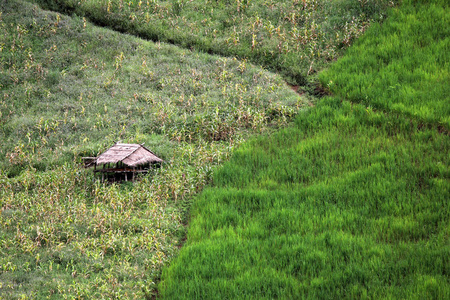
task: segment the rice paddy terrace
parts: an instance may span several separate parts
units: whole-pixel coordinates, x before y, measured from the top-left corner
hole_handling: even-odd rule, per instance
[[[0,299],[76,298],[83,299],[123,298],[128,299],[225,299],[372,298],[439,299],[450,298],[450,252],[449,91],[450,33],[447,1],[316,1],[175,0],[169,1],[13,0],[0,3],[0,290]],[[161,166],[134,182],[104,184],[93,172],[82,168],[81,157],[98,155],[116,142],[143,144],[165,161]],[[285,82],[296,86],[294,92]]]

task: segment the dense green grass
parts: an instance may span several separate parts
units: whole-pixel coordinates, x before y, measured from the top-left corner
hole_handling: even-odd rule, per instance
[[[281,78],[249,64],[250,60],[283,73],[293,83],[303,83],[345,49],[373,21],[384,21],[386,8],[396,1],[171,1],[11,0],[0,2],[0,272],[0,298],[152,298],[163,267],[178,257],[164,272],[159,294],[166,298],[448,298],[450,294],[449,198],[450,194],[448,119],[448,25],[448,5],[443,1],[405,1],[400,9],[391,11],[387,23],[375,26],[344,62],[321,77],[323,85],[339,96],[326,99],[299,117],[293,125],[275,134],[271,128],[286,124],[308,102],[287,87]],[[132,184],[102,185],[78,165],[80,156],[97,154],[117,140],[144,143],[167,161],[162,168]],[[232,160],[214,175],[214,184],[196,200],[186,246],[180,251],[192,196],[212,180],[214,168],[228,158],[229,153],[251,133],[267,134],[239,148]],[[92,26],[88,21],[158,41],[154,43]],[[75,13],[72,17],[46,12],[26,2],[38,2],[61,12]],[[199,53],[194,49],[248,58],[242,61]],[[378,63],[373,65],[365,51],[373,51]],[[369,60],[374,71],[361,71]],[[184,49],[158,42],[180,43]]]
[[[449,1],[405,1],[416,5],[406,5],[391,11],[388,22],[382,24],[374,24],[362,38],[357,41],[355,46],[348,50],[348,54],[330,67],[327,71],[321,74],[322,85],[328,86],[331,91],[353,102],[361,102],[372,107],[403,114],[420,120],[425,123],[440,124],[448,134],[450,127],[450,27]]]
[[[13,165],[31,164],[38,169],[47,164],[59,164],[78,155],[95,155],[118,139],[150,143],[165,158],[170,158],[171,150],[167,138],[176,141],[231,141],[242,136],[242,129],[262,131],[269,125],[283,124],[306,102],[286,86],[282,79],[242,61],[201,54],[163,44],[146,42],[133,37],[93,27],[81,18],[70,19],[55,13],[45,13],[30,5],[26,5],[18,0],[3,4],[1,24],[2,36],[1,68],[0,137],[2,141],[0,148],[0,166],[6,171]]]
[[[291,127],[242,145],[227,163],[214,174],[214,186],[205,190],[195,203],[186,244],[172,265],[164,270],[160,290],[162,298],[209,299],[342,299],[446,299],[450,297],[450,205],[450,167],[448,125],[448,48],[447,4],[435,0],[423,4],[406,0],[381,26],[375,25],[347,55],[323,75],[322,80],[339,96],[322,99],[315,108],[298,115],[295,124]],[[378,56],[386,56],[386,62],[377,62]],[[372,68],[363,69],[370,61]],[[422,43],[422,50],[413,47]]]
[[[282,73],[293,84],[304,84],[308,81],[307,76],[312,74],[334,59],[357,37],[366,29],[370,22],[384,20],[386,8],[398,1],[378,0],[363,1],[357,0],[331,1],[327,0],[205,0],[162,0],[140,1],[106,0],[34,0],[52,9],[85,16],[99,24],[105,25],[124,32],[133,33],[148,39],[171,42],[186,48],[195,48],[210,53],[247,58],[253,62]]]
[[[349,298],[446,299],[450,294],[450,246],[449,241],[450,199],[449,138],[433,129],[417,130],[418,124],[406,118],[374,111],[361,105],[332,98],[322,100],[317,107],[298,116],[295,126],[242,145],[215,175],[214,186],[204,191],[194,205],[188,236],[188,241],[173,264],[164,271],[161,287],[162,298],[243,299],[298,299],[306,297],[326,299]]]
[[[243,61],[198,53],[162,43],[146,42],[135,37],[95,27],[81,17],[71,18],[43,10],[25,1],[14,0],[0,3],[0,268],[0,298],[134,298],[141,299],[152,294],[161,269],[178,250],[184,235],[184,225],[190,198],[211,180],[212,169],[226,159],[232,149],[251,133],[267,131],[287,123],[307,101],[291,90],[281,78]],[[83,170],[79,157],[96,155],[117,141],[144,143],[165,160],[163,168],[132,184],[104,185],[95,181],[91,170]]]

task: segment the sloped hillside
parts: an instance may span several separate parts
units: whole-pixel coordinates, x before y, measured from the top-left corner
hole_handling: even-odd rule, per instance
[[[24,0],[0,1],[0,280],[0,298],[14,299],[71,298],[141,298],[152,292],[159,277],[161,268],[176,254],[184,238],[184,226],[192,196],[211,180],[212,170],[226,159],[233,148],[250,134],[268,131],[287,123],[309,101],[291,90],[280,77],[244,61],[203,54],[162,43],[147,42],[132,36],[93,26],[85,18],[46,11]],[[96,180],[91,170],[82,169],[81,156],[97,156],[118,140],[143,144],[165,160],[162,168],[134,183],[108,185]]]
[[[344,57],[320,78],[337,96],[324,98],[312,109],[298,115],[294,125],[269,136],[261,137],[245,144],[235,151],[231,160],[216,172],[213,186],[204,191],[194,205],[187,243],[170,267],[164,270],[160,289],[162,298],[241,299],[356,299],[445,299],[450,297],[450,261],[449,224],[450,174],[448,121],[448,66],[450,61],[448,47],[448,4],[441,1],[405,1],[398,9],[392,10],[382,26],[375,25]]]

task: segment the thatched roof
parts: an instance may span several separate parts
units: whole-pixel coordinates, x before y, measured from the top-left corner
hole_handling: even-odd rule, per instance
[[[146,148],[142,145],[138,144],[127,144],[117,143],[110,148],[99,156],[98,156],[96,160],[96,164],[99,165],[109,163],[116,163],[121,162],[128,166],[133,167],[146,164],[148,163],[163,162],[163,160],[156,156],[153,152]]]

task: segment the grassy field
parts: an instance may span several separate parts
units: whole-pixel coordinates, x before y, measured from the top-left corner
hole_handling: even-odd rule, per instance
[[[35,168],[40,168],[39,159],[50,157],[55,163],[74,158],[67,153],[94,154],[109,145],[116,139],[133,139],[137,142],[152,143],[152,138],[156,137],[156,144],[168,144],[159,142],[165,136],[174,141],[198,140],[213,141],[231,141],[240,128],[261,131],[268,125],[282,124],[307,102],[288,88],[282,79],[251,65],[247,62],[202,54],[163,44],[145,42],[136,38],[91,26],[84,18],[68,18],[55,13],[45,13],[32,6],[14,1],[4,5],[2,16],[1,88],[3,93],[0,108],[3,142],[0,149],[2,170],[13,164],[32,163]],[[27,14],[20,14],[20,10],[26,10]],[[50,155],[49,150],[59,149]]]
[[[0,236],[0,299],[97,299],[188,298],[222,299],[227,298],[387,298],[444,299],[450,296],[449,200],[450,196],[448,95],[449,67],[448,4],[444,1],[402,1],[400,8],[385,10],[399,1],[374,0],[306,1],[208,0],[135,1],[13,0],[0,2]],[[81,156],[95,156],[118,140],[144,144],[165,160],[163,167],[134,183],[102,184],[80,165]],[[343,58],[319,76],[318,72],[336,60],[363,32],[367,33]],[[337,95],[318,100],[310,96],[318,86]],[[285,83],[302,84],[300,97]],[[199,197],[193,196],[213,182]],[[263,135],[243,143],[254,134]],[[56,12],[43,11],[37,4]],[[262,68],[276,70],[278,76]]]
[[[360,298],[375,299],[446,299],[450,294],[450,247],[449,240],[450,198],[449,138],[433,129],[416,130],[416,123],[407,118],[373,111],[360,104],[355,104],[335,98],[322,99],[316,108],[298,116],[295,125],[270,136],[262,137],[242,145],[214,176],[214,187],[207,188],[195,202],[186,244],[170,267],[164,270],[160,291],[164,299],[300,299],[304,298],[323,299]]]
[[[389,22],[374,25],[369,29],[369,33],[356,42],[356,46],[349,49],[347,55],[331,66],[329,70],[321,74],[321,80],[323,85],[328,87],[332,92],[352,102],[363,103],[378,109],[395,112],[421,121],[426,124],[439,124],[443,131],[450,132],[450,28],[449,1],[420,1],[414,5],[404,6],[392,10],[389,17]]]
[[[306,85],[308,77],[338,56],[356,38],[362,34],[371,21],[384,21],[386,8],[398,2],[385,0],[364,1],[358,0],[333,1],[327,0],[245,0],[169,0],[134,1],[112,0],[59,0],[34,0],[51,9],[85,16],[98,24],[105,25],[124,32],[133,33],[145,38],[157,41],[164,41],[177,44],[185,48],[194,48],[206,52],[248,59],[253,62],[281,73],[292,84]]]
[[[15,0],[0,4],[0,182],[0,298],[12,299],[61,298],[142,298],[153,293],[162,268],[177,252],[185,233],[184,227],[191,197],[211,180],[212,170],[227,158],[231,150],[250,134],[269,131],[288,122],[309,101],[291,90],[281,78],[245,61],[208,55],[161,43],[146,42],[135,37],[92,26],[87,20],[81,17],[70,18],[57,13],[45,11],[25,1]],[[133,184],[104,185],[95,180],[91,170],[84,170],[80,163],[81,156],[95,156],[117,141],[143,143],[166,161],[161,169]]]
[[[235,151],[231,160],[215,173],[213,186],[205,190],[194,204],[187,242],[174,262],[164,270],[160,290],[163,299],[304,299],[446,299],[450,297],[450,206],[450,168],[448,122],[448,50],[447,4],[441,1],[405,1],[381,26],[375,25],[366,34],[346,55],[321,76],[321,80],[339,96],[324,98],[313,109],[298,115],[293,126],[244,144]],[[377,62],[378,56],[386,56],[385,62]],[[362,68],[370,63],[373,68]]]

